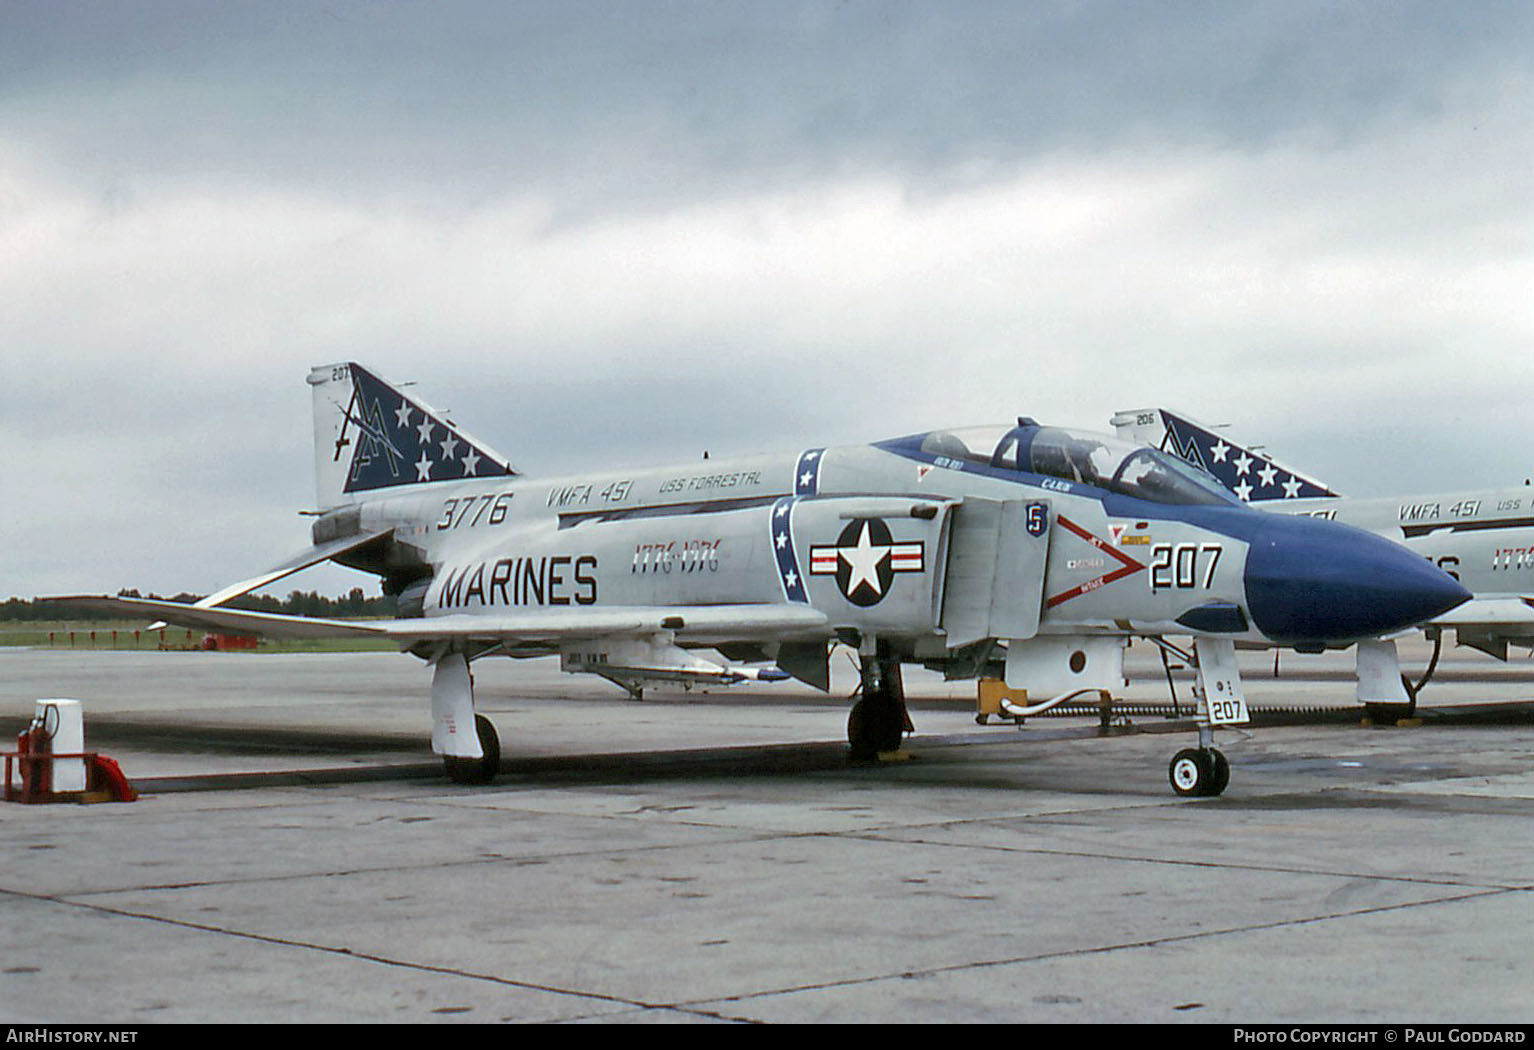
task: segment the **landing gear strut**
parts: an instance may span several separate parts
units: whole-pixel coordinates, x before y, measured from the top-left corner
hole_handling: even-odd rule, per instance
[[[1215,727],[1248,723],[1249,715],[1241,688],[1233,643],[1227,639],[1198,638],[1190,658],[1180,653],[1196,671],[1194,690],[1197,701],[1196,718],[1200,746],[1177,751],[1169,764],[1168,775],[1171,786],[1178,795],[1188,797],[1209,797],[1221,795],[1229,784],[1231,772],[1228,760],[1213,744]],[[1169,645],[1161,640],[1164,661]]]
[[[433,725],[432,742],[433,750],[443,757],[445,771],[452,781],[463,784],[488,784],[500,770],[500,749],[498,736],[490,720],[474,711],[473,686],[467,655],[461,651],[447,651],[439,654],[434,661],[432,692]],[[474,735],[469,737],[468,728],[473,725]]]
[[[1418,692],[1433,675],[1442,646],[1442,631],[1435,631],[1433,656],[1421,679],[1415,685],[1401,672],[1395,641],[1365,640],[1357,644],[1358,699],[1363,704],[1368,723],[1384,725],[1398,724],[1415,716]]]

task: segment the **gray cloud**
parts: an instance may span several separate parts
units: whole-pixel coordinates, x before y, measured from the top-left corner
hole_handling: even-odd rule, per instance
[[[1082,150],[1133,142],[1252,149],[1300,135],[1326,147],[1383,128],[1440,117],[1483,84],[1526,69],[1531,11],[1508,4],[1234,4],[1008,3],[945,5],[848,1],[844,3],[240,4],[15,4],[6,6],[0,48],[12,117],[66,169],[125,179],[220,176],[309,186],[350,182],[408,190],[422,182],[455,201],[518,190],[572,196],[589,207],[622,206],[610,195],[668,196],[855,171],[895,172],[907,179],[952,179],[1059,149]]]

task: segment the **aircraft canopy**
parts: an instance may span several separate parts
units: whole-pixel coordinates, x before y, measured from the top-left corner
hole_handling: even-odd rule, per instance
[[[1098,487],[1115,493],[1164,504],[1231,504],[1240,502],[1214,479],[1182,461],[1146,446],[1135,445],[1108,435],[1041,426],[1024,419],[1018,426],[982,426],[930,432],[920,437],[920,452],[1004,471],[1027,472]]]

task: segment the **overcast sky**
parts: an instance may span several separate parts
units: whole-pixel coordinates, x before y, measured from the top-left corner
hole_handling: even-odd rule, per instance
[[[1528,433],[1534,370],[1534,3],[701,2],[697,3],[0,3],[0,597],[85,591],[206,591],[258,572],[307,544],[313,485],[308,367],[353,359],[414,388],[530,474],[804,447],[1019,416],[1105,430],[1114,410],[1164,404],[1216,424],[1352,495],[1517,485],[1534,472]],[[328,569],[277,584],[337,592],[372,578]]]

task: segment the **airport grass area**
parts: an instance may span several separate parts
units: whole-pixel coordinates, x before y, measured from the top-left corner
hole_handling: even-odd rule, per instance
[[[150,620],[111,619],[112,614],[77,606],[65,600],[13,597],[0,603],[0,647],[93,650],[149,650],[269,653],[396,651],[398,646],[385,639],[352,638],[287,640],[170,626],[150,631]],[[367,596],[359,586],[345,596],[329,597],[313,592],[294,590],[285,598],[259,594],[243,595],[229,602],[228,608],[291,616],[358,621],[389,619],[398,613],[394,597]],[[182,592],[167,599],[190,605],[204,596]],[[142,597],[136,590],[123,590],[119,596],[134,598]]]
[[[250,639],[179,627],[148,631],[143,621],[9,621],[0,623],[0,647],[18,647],[63,650],[133,650],[215,651],[235,653],[320,653],[398,650],[394,643],[381,639]]]

